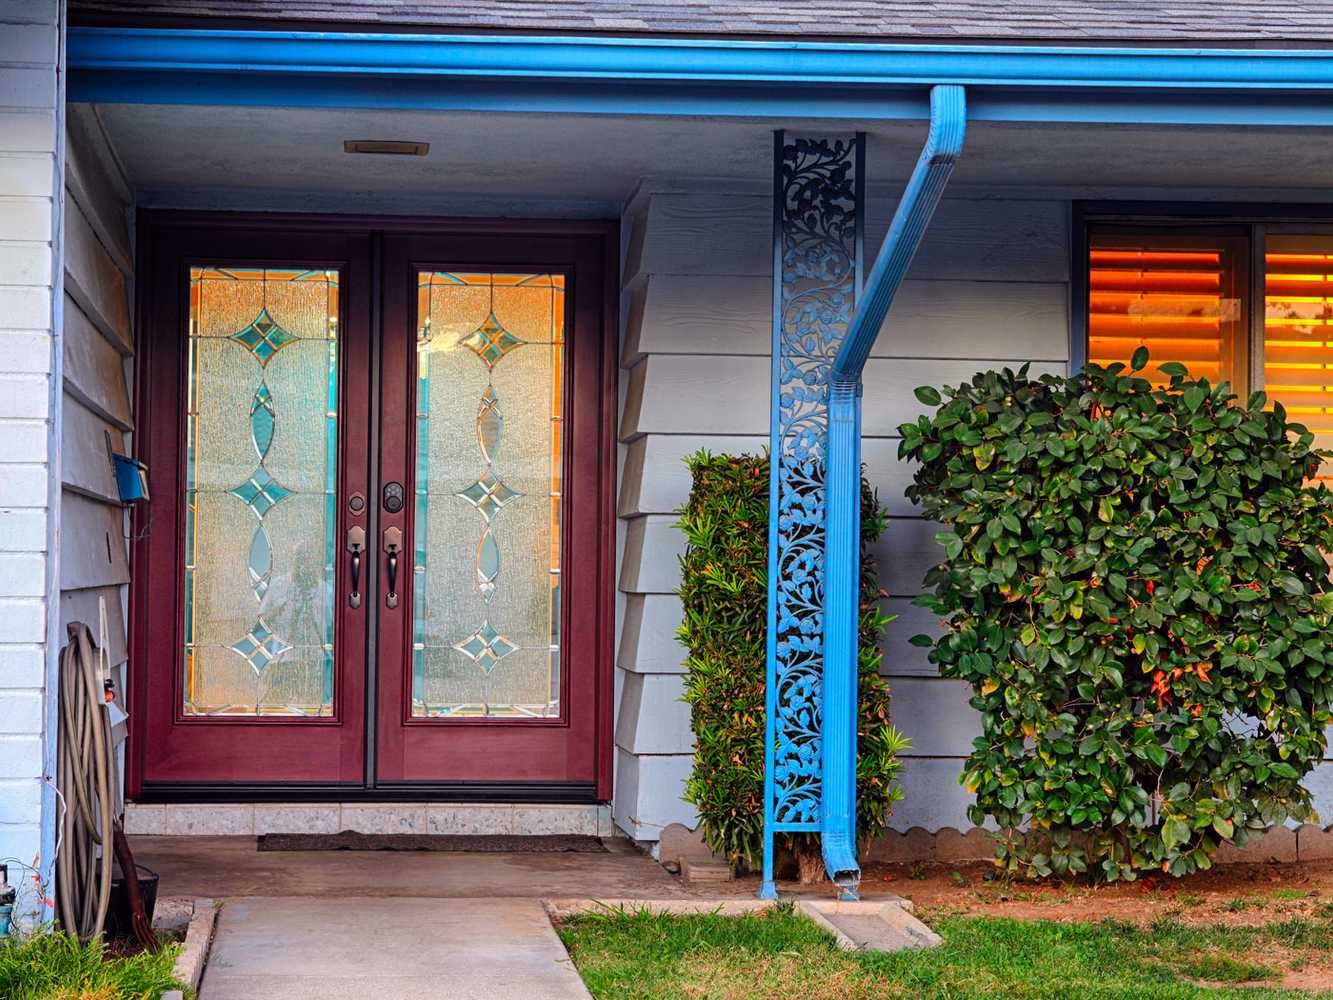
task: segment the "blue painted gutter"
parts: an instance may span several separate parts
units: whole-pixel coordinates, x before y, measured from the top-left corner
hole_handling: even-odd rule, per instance
[[[638,115],[706,115],[780,118],[821,117],[854,120],[920,120],[919,86],[945,83],[969,85],[970,118],[977,120],[1212,124],[1333,125],[1333,52],[1323,50],[1080,48],[1048,46],[910,45],[646,38],[483,36],[79,27],[68,36],[69,100],[115,103],[391,108]]]
[[[829,375],[824,604],[824,643],[821,838],[824,863],[829,877],[853,898],[860,874],[856,853],[856,801],[859,595],[860,557],[861,375],[880,328],[938,204],[964,144],[967,117],[964,87],[938,84],[930,92],[930,131],[874,264]]]
[[[274,76],[327,73],[345,76],[527,77],[570,80],[779,83],[853,85],[911,85],[949,83],[988,86],[1130,88],[1333,89],[1333,53],[1321,50],[1088,48],[1042,46],[924,45],[563,36],[555,37],[441,35],[168,29],[72,28],[69,33],[70,68],[148,71],[219,71]]]

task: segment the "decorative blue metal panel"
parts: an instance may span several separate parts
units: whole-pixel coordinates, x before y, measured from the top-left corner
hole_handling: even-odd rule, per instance
[[[773,895],[772,857],[774,833],[819,830],[821,791],[821,686],[823,667],[823,576],[828,376],[854,310],[861,275],[864,138],[790,138],[779,131],[775,144],[774,262],[770,506],[769,545],[769,598],[764,868],[761,895]]]

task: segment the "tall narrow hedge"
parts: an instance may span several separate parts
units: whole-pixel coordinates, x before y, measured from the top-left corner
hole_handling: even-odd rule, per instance
[[[693,770],[684,797],[697,808],[706,842],[738,866],[757,864],[762,847],[767,592],[768,458],[760,456],[714,456],[701,451],[687,460],[694,483],[687,506],[677,513],[689,547],[681,560],[684,620],[678,635],[689,652],[685,699],[691,705],[695,747]],[[884,626],[892,619],[879,611],[880,592],[874,561],[866,547],[883,532],[886,523],[873,492],[863,483],[862,558],[860,641],[858,820],[860,833],[868,838],[883,831],[893,802],[902,796],[895,783],[900,766],[896,754],[907,745],[889,723],[889,686],[878,673],[881,657],[878,645]],[[779,841],[781,846],[806,855],[818,841],[814,835],[788,836]]]
[[[1314,449],[1312,434],[1258,392],[1240,406],[1225,386],[1193,378],[1176,362],[1160,366],[1170,384],[1155,386],[1139,374],[1149,359],[1140,348],[1129,371],[1121,363],[1065,377],[1028,378],[1026,370],[986,372],[957,387],[916,391],[936,411],[902,427],[901,455],[920,464],[907,495],[947,529],[938,536],[945,560],[928,574],[925,604],[947,620],[942,638],[916,637],[945,676],[969,681],[983,725],[962,779],[976,797],[972,820],[992,818],[1006,834],[999,858],[1010,869],[1038,874],[1088,870],[1106,879],[1131,879],[1146,869],[1178,875],[1209,867],[1216,848],[1286,819],[1312,819],[1311,795],[1300,782],[1323,757],[1333,694],[1333,596],[1325,554],[1333,549],[1333,492],[1308,480],[1330,454]]]

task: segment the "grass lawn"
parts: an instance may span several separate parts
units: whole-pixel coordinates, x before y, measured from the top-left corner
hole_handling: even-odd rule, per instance
[[[1031,1000],[1187,1000],[1194,998],[1333,997],[1333,916],[1277,922],[1258,927],[1188,926],[1164,919],[1142,928],[1121,922],[1073,923],[946,915],[930,921],[946,944],[931,951],[878,954],[841,952],[827,934],[789,909],[781,908],[747,916],[660,916],[638,913],[581,916],[564,922],[559,932],[596,1000],[856,1000],[891,997],[949,1000],[996,998]]]
[[[125,957],[111,956],[100,942],[83,945],[63,933],[48,932],[0,942],[0,1000],[156,1000],[162,991],[180,987],[171,975],[178,947],[170,944],[153,953],[141,953]]]

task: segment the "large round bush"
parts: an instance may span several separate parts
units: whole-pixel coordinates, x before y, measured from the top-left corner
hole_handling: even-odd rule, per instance
[[[1272,823],[1315,818],[1302,779],[1323,757],[1333,691],[1333,601],[1325,552],[1333,550],[1333,493],[1312,479],[1327,453],[1314,449],[1312,435],[1257,392],[1243,407],[1221,386],[1190,378],[1178,363],[1160,366],[1170,384],[1156,386],[1137,374],[1148,362],[1141,348],[1130,371],[1118,364],[1069,377],[1030,378],[1026,370],[983,373],[955,389],[917,389],[918,398],[936,411],[902,427],[901,455],[920,464],[907,494],[946,529],[938,537],[947,559],[929,572],[924,603],[944,619],[943,637],[915,636],[945,676],[968,681],[983,727],[961,778],[976,797],[972,821],[994,820],[1002,832],[997,860],[1013,871],[1043,874],[1088,870],[1111,881],[1151,869],[1178,875],[1208,867],[1220,843],[1239,844]]]

